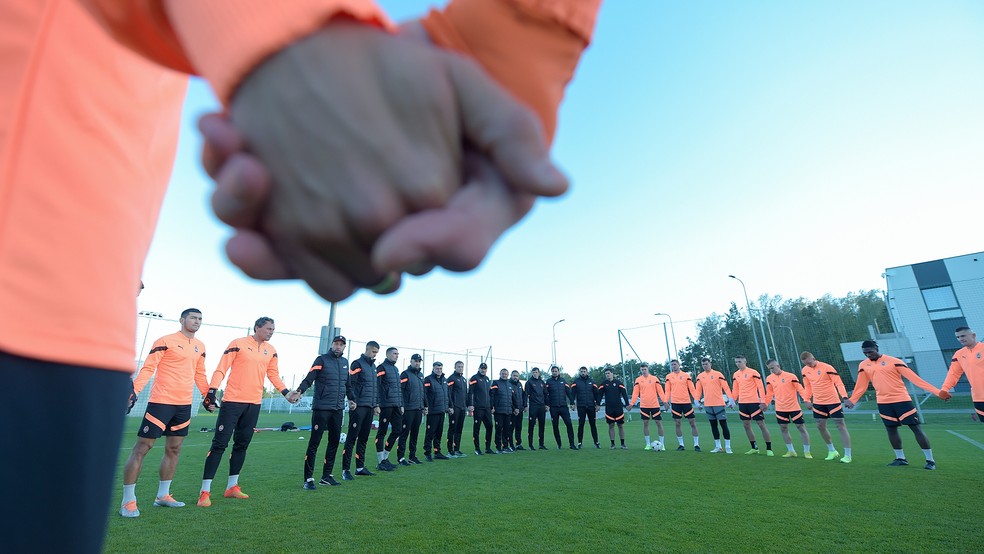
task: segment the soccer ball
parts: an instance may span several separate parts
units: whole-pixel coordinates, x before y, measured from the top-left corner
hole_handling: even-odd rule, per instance
[[[347,436],[347,434],[343,432],[343,433],[340,434],[339,441],[341,444],[345,443]]]
[[[663,451],[666,449],[665,448],[661,442],[656,442],[653,451]]]

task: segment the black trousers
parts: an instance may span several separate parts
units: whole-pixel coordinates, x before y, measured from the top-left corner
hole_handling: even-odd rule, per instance
[[[428,414],[426,417],[426,424],[424,446],[424,453],[427,455],[432,455],[440,450],[440,447],[443,431],[445,412],[434,414]]]
[[[455,452],[460,450],[460,443],[463,432],[464,422],[467,415],[465,407],[454,406],[453,413],[449,417],[447,444],[447,449],[449,453]]]
[[[533,446],[534,427],[538,426],[539,436],[539,445],[544,446],[545,416],[546,409],[545,406],[540,406],[530,406],[528,414],[528,442],[531,447]]]
[[[479,441],[481,426],[485,426],[485,449],[488,450],[491,446],[493,430],[493,420],[490,408],[475,408],[473,418],[473,437],[476,451],[482,448]]]
[[[375,441],[375,447],[377,452],[389,452],[396,443],[402,431],[402,422],[403,416],[400,407],[383,407],[380,412],[379,427],[376,434]],[[388,426],[391,430],[389,438],[385,439]]]
[[[304,479],[306,480],[313,477],[314,463],[320,443],[325,432],[329,433],[323,466],[322,478],[332,475],[334,462],[339,444],[343,414],[343,410],[320,410],[314,409],[312,413],[312,427],[304,462]]]
[[[0,534],[5,552],[67,552],[98,553],[102,551],[124,423],[130,380],[127,372],[53,363],[0,353],[0,374],[22,391],[34,391],[28,394],[9,394],[0,404],[0,491],[14,506],[0,520]],[[69,484],[54,477],[65,473],[67,453],[73,475],[80,476]],[[39,408],[39,390],[44,399],[56,399],[58,408]],[[25,417],[30,418],[30,426],[18,424]],[[71,431],[59,432],[69,421]]]
[[[583,439],[585,419],[589,422],[592,437],[595,444],[599,443],[595,415],[596,412],[594,406],[577,406],[578,414],[578,444],[582,444]]]
[[[511,424],[512,436],[515,441],[511,441],[511,445],[522,445],[522,427],[524,415],[521,410],[520,413],[512,416]]]
[[[230,457],[229,475],[239,475],[245,462],[246,452],[254,434],[254,429],[257,423],[260,410],[260,404],[256,404],[237,402],[222,402],[220,408],[210,449],[206,457],[203,475],[203,479],[213,479],[222,460],[223,455],[231,437],[233,441],[233,451]]]
[[[561,438],[558,425],[561,418],[564,421],[566,426],[569,443],[572,447],[574,444],[574,435],[569,410],[567,406],[560,407],[550,406],[550,412],[552,421],[554,436],[559,449],[562,447]]]
[[[494,415],[495,427],[495,443],[496,451],[508,447],[510,420],[511,422],[512,414],[508,412],[502,412],[496,411]]]
[[[355,453],[357,470],[365,467],[365,453],[368,440],[371,430],[373,407],[359,406],[354,411],[349,411],[349,423],[344,447],[342,464],[343,470],[350,470],[353,452]]]
[[[414,410],[406,410],[402,419],[402,430],[398,442],[398,448],[397,459],[410,458],[416,457],[417,445],[422,416],[422,409],[416,409]],[[409,437],[409,454],[407,457],[407,445]]]

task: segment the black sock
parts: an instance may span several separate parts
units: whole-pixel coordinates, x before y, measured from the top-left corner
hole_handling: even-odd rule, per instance
[[[625,445],[624,439],[620,439],[620,443],[622,447],[623,446]]]
[[[751,445],[752,449],[756,449],[758,448],[755,440],[753,440],[749,442],[751,442]]]
[[[772,450],[771,442],[766,442],[766,449],[768,450]]]

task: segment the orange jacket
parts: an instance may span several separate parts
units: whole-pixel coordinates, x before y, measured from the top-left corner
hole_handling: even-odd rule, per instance
[[[764,403],[765,392],[761,376],[758,371],[750,367],[746,367],[746,369],[734,372],[732,380],[732,389],[736,403]]]
[[[279,374],[277,350],[268,342],[259,343],[251,336],[233,340],[225,351],[210,381],[210,388],[219,388],[228,371],[228,378],[222,400],[226,401],[256,404],[262,402],[264,375],[280,392],[287,388],[282,381]]]
[[[901,360],[887,355],[882,355],[875,361],[866,359],[859,364],[858,376],[855,388],[851,396],[851,401],[856,403],[866,391],[870,382],[874,386],[876,393],[876,403],[883,404],[907,401],[912,401],[902,377],[906,378],[914,384],[925,390],[938,395],[939,390],[921,378]]]
[[[666,394],[669,398],[671,403],[684,404],[691,403],[691,395],[695,400],[699,398],[691,377],[688,373],[681,371],[674,372],[672,371],[666,375],[665,388]]]
[[[651,374],[648,376],[639,376],[635,381],[633,387],[633,391],[629,406],[633,406],[637,400],[641,400],[640,408],[658,408],[661,401],[666,402],[668,397],[660,383],[659,378]]]
[[[941,389],[950,390],[956,385],[961,375],[966,375],[971,387],[973,402],[984,402],[984,343],[979,342],[972,348],[964,347],[954,353],[949,370]]]
[[[801,407],[797,399],[797,393],[805,400],[808,399],[804,389],[795,374],[784,371],[777,375],[770,373],[766,379],[766,395],[763,401],[766,405],[770,404],[774,398],[776,411],[791,412],[801,411]]]
[[[134,391],[139,394],[154,375],[156,375],[148,402],[176,405],[192,404],[193,388],[196,384],[203,397],[209,388],[205,373],[205,345],[197,338],[187,338],[181,331],[162,337],[155,341],[142,367],[133,382]]]
[[[703,393],[704,405],[710,407],[721,407],[725,406],[724,394],[731,398],[732,392],[724,375],[716,370],[712,369],[709,371],[702,371],[697,374],[697,383],[695,388],[699,399]]]
[[[844,398],[849,397],[841,378],[835,368],[826,363],[817,361],[816,367],[802,366],[803,383],[805,391],[804,400],[814,403],[824,405],[840,404]]]

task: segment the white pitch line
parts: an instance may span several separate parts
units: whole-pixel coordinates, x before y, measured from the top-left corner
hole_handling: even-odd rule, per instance
[[[961,434],[956,432],[952,430],[947,430],[947,432],[958,437],[979,448],[984,450],[984,444],[981,443]]]

